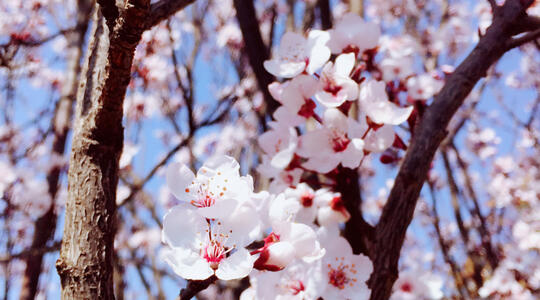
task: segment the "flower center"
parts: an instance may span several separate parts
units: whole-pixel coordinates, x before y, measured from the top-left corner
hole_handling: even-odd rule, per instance
[[[328,272],[328,283],[332,285],[341,290],[343,290],[347,285],[352,286],[357,282],[357,279],[353,277],[357,272],[354,264],[349,265],[344,263],[344,257],[336,258],[337,261],[341,260],[338,266],[335,268],[330,264],[328,264],[329,271]]]
[[[329,93],[333,95],[335,97],[342,88],[342,86],[335,84],[332,80],[328,80],[325,86],[324,90]]]
[[[210,241],[210,242],[206,247],[202,249],[202,257],[207,260],[210,265],[211,268],[215,270],[217,269],[220,262],[225,256],[226,252],[225,248],[218,242],[216,241]]]
[[[298,280],[294,280],[291,282],[286,286],[292,294],[292,295],[296,295],[305,290],[305,288],[302,281]]]
[[[334,133],[331,139],[332,147],[335,153],[336,152],[341,152],[345,150],[350,142],[346,134],[337,132],[334,132]]]
[[[404,282],[406,283],[402,284],[400,288],[403,292],[410,293],[412,292],[412,285],[408,282]]]
[[[300,200],[301,204],[305,207],[310,207],[313,205],[314,195],[308,192],[305,192],[300,198]]]

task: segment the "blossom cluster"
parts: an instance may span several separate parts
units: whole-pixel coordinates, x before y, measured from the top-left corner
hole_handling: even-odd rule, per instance
[[[263,154],[257,171],[270,182],[267,191],[254,192],[252,177],[240,175],[238,162],[228,156],[218,155],[211,158],[195,174],[183,163],[170,164],[167,171],[167,185],[176,198],[184,202],[170,210],[164,218],[162,239],[171,248],[163,257],[177,274],[186,279],[203,280],[214,275],[221,280],[239,279],[249,275],[251,287],[242,293],[241,299],[368,299],[370,292],[366,283],[373,269],[370,259],[362,254],[354,254],[347,240],[340,236],[340,228],[351,218],[341,195],[335,188],[331,174],[341,168],[358,169],[366,155],[382,152],[381,161],[394,162],[398,157],[383,154],[389,149],[407,149],[393,127],[404,123],[413,116],[413,106],[403,104],[398,94],[409,89],[409,99],[426,100],[438,91],[440,82],[426,74],[416,77],[403,73],[395,66],[387,72],[373,67],[373,60],[379,44],[380,32],[378,25],[366,22],[356,14],[346,14],[331,31],[311,30],[306,36],[292,32],[285,33],[274,57],[263,64],[267,71],[283,81],[276,81],[268,86],[270,93],[281,105],[274,113],[268,130],[257,139]],[[330,183],[326,185],[319,180],[309,181],[309,174],[326,177]],[[406,87],[396,83],[408,78]]]

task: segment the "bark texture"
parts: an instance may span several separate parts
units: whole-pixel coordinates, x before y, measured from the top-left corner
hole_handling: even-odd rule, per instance
[[[526,16],[525,11],[530,3],[526,1],[514,0],[507,0],[502,7],[498,7],[494,12],[493,22],[477,45],[462,63],[457,67],[435,99],[434,103],[426,110],[423,117],[416,126],[415,133],[382,213],[380,220],[375,229],[374,263],[374,271],[371,276],[369,283],[372,290],[371,299],[376,300],[389,299],[393,285],[398,276],[398,261],[407,228],[412,219],[418,197],[430,167],[431,162],[437,149],[447,134],[446,128],[450,120],[479,79],[485,76],[488,69],[496,61],[508,50],[508,43],[512,41],[512,35],[517,34],[516,28]]]
[[[62,299],[114,299],[113,286],[113,243],[115,230],[116,190],[118,179],[118,163],[123,144],[123,101],[130,78],[130,71],[135,49],[145,28],[150,6],[149,0],[134,0],[126,2],[125,7],[118,9],[114,1],[100,1],[96,6],[86,60],[77,97],[76,119],[68,177],[68,196],[61,252],[57,265],[62,285]]]
[[[78,75],[80,72],[80,63],[83,51],[82,49],[92,7],[91,1],[87,0],[77,0],[77,19],[76,30],[66,33],[65,37],[67,41],[67,68],[68,72],[64,83],[62,87],[60,99],[59,99],[52,122],[53,132],[52,153],[59,156],[63,156],[64,154],[67,136],[71,125],[72,113],[78,85]],[[37,219],[34,225],[34,237],[31,245],[31,249],[40,249],[44,248],[49,240],[52,240],[56,228],[57,218],[55,211],[55,200],[59,186],[59,179],[62,171],[60,166],[52,167],[47,174],[48,192],[51,199],[51,206],[45,214]],[[37,291],[41,271],[44,252],[36,252],[36,254],[30,256],[25,260],[26,266],[25,272],[22,281],[20,299],[34,299]]]

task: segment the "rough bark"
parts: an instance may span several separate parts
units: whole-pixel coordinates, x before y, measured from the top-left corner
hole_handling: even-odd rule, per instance
[[[87,52],[86,61],[81,77],[81,84],[77,96],[76,118],[68,176],[68,198],[66,206],[64,232],[60,257],[57,263],[57,269],[61,279],[63,299],[114,299],[113,286],[113,243],[115,230],[116,190],[118,179],[118,163],[123,144],[123,101],[130,78],[130,72],[134,52],[145,26],[150,7],[149,0],[133,0],[127,2],[113,22],[111,8],[115,1],[99,1],[105,5],[108,20],[103,16],[100,4],[96,4],[93,27]]]
[[[514,0],[507,0],[504,5],[495,10],[492,24],[476,46],[463,62],[459,65],[436,97],[434,102],[425,112],[423,117],[416,126],[415,133],[382,213],[380,220],[375,230],[374,262],[374,269],[369,282],[372,291],[371,300],[389,299],[393,285],[398,276],[398,261],[407,228],[412,219],[418,197],[429,170],[432,159],[438,147],[446,135],[446,128],[450,120],[479,79],[485,76],[488,68],[505,53],[515,31],[515,27],[522,18],[526,17],[525,10],[530,3],[526,1]]]
[[[69,131],[78,84],[78,75],[80,72],[80,63],[83,51],[82,49],[90,15],[92,6],[91,1],[85,0],[77,0],[77,19],[76,30],[66,33],[65,37],[67,41],[67,76],[62,88],[61,93],[52,122],[53,129],[52,130],[53,135],[52,150],[53,155],[63,156],[65,149],[67,136]],[[41,249],[45,247],[48,241],[52,240],[56,228],[57,218],[54,208],[54,204],[59,186],[59,180],[61,173],[61,166],[55,166],[47,173],[48,193],[51,199],[51,206],[45,214],[37,219],[34,225],[34,235],[30,250]],[[42,267],[44,252],[38,252],[34,255],[29,255],[25,261],[26,267],[22,282],[21,293],[19,298],[31,300],[35,297],[37,290]]]
[[[243,37],[245,50],[247,54],[251,67],[257,80],[258,85],[263,94],[267,107],[267,112],[270,116],[279,105],[276,100],[273,99],[268,90],[268,85],[274,81],[274,77],[265,70],[263,64],[269,57],[269,51],[263,41],[259,27],[259,23],[257,19],[253,0],[234,0],[234,4],[237,18]]]

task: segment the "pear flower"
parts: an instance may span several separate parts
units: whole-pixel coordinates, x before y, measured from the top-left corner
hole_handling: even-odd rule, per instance
[[[209,160],[198,170],[196,177],[191,170],[185,165],[177,163],[170,164],[167,169],[166,178],[167,185],[175,197],[182,201],[188,202],[195,207],[200,214],[207,218],[218,218],[226,216],[233,212],[239,203],[246,202],[253,191],[253,185],[251,177],[241,177],[239,174],[239,166],[235,159],[227,156],[219,156]]]
[[[398,106],[388,100],[388,96],[385,89],[385,83],[381,81],[370,80],[363,84],[361,90],[360,88],[359,101],[361,110],[374,122],[381,125],[385,124],[394,125],[398,125],[406,121],[412,112],[413,108],[412,106],[404,108]]]
[[[339,55],[336,59],[335,66],[332,62],[328,62],[323,68],[320,80],[320,86],[318,92],[315,94],[315,98],[322,104],[327,107],[337,107],[344,103],[345,101],[358,99],[358,84],[353,80],[349,76],[355,64],[355,55],[351,53]]]
[[[328,33],[320,30],[312,30],[308,35],[307,39],[300,34],[292,32],[287,32],[283,35],[276,57],[270,60],[264,61],[264,66],[267,71],[277,77],[291,78],[296,76],[305,71],[309,74],[312,74],[325,64],[330,57],[330,50],[326,45],[330,37]]]
[[[323,127],[308,132],[301,137],[299,145],[298,155],[309,159],[303,166],[308,169],[323,173],[327,173],[338,166],[341,163],[344,167],[351,168],[355,168],[359,166],[364,154],[363,153],[364,142],[361,138],[365,131],[361,127],[361,125],[351,118],[349,118],[335,108],[330,108],[325,111],[323,118]]]
[[[165,215],[163,223],[162,239],[170,248],[164,255],[164,260],[173,268],[174,272],[185,279],[192,280],[203,280],[213,275],[223,280],[228,280],[242,278],[248,275],[252,271],[254,259],[244,247],[248,240],[241,241],[246,232],[237,232],[226,227],[224,223],[239,222],[244,222],[244,228],[253,225],[241,218],[237,218],[224,221],[209,221],[193,210],[183,205],[178,205],[173,208]]]

